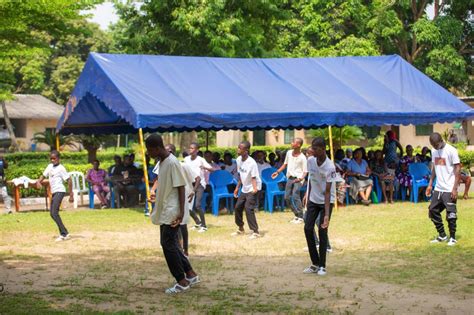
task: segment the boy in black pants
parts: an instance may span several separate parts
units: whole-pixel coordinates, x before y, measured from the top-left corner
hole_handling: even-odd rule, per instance
[[[326,275],[326,254],[328,243],[328,229],[331,211],[336,197],[335,184],[337,177],[334,163],[326,156],[326,145],[323,138],[318,137],[312,140],[313,157],[308,158],[308,171],[310,175],[310,181],[308,187],[308,201],[305,225],[304,230],[312,265],[305,269],[303,273],[316,273],[321,276]],[[323,219],[318,221],[318,229],[320,242],[319,251],[319,255],[316,246],[316,241],[314,233],[315,223],[319,215]]]
[[[50,160],[51,162],[47,167],[36,183],[38,189],[42,188],[42,181],[48,176],[52,195],[52,199],[50,207],[50,215],[57,225],[59,229],[60,234],[55,241],[64,241],[70,239],[68,231],[64,225],[59,214],[60,205],[66,193],[63,182],[67,180],[68,182],[69,200],[70,204],[74,201],[72,187],[72,182],[70,177],[63,165],[60,164],[60,155],[58,151],[54,150],[50,152]]]

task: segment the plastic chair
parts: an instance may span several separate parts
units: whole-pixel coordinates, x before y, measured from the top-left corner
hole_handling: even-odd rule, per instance
[[[86,185],[84,173],[76,171],[72,171],[74,172],[69,172],[69,175],[71,179],[72,183],[72,187],[74,198],[74,200],[73,207],[76,208],[78,207],[77,200],[79,194],[81,198],[81,205],[85,204],[84,203],[83,194],[85,193],[89,193],[89,189]]]
[[[272,214],[274,206],[273,200],[274,202],[274,197],[277,197],[277,204],[279,199],[281,199],[281,204],[280,202],[281,209],[284,209],[284,196],[285,192],[281,190],[278,184],[285,181],[286,177],[281,173],[274,179],[270,178],[272,174],[278,170],[275,168],[269,168],[262,171],[262,182],[265,183],[266,188],[265,199],[265,204],[264,208]]]
[[[95,194],[92,188],[92,185],[89,183],[87,183],[89,191],[89,207],[90,209],[94,209],[94,200]]]
[[[414,203],[418,203],[419,188],[427,187],[429,183],[429,179],[427,179],[431,174],[431,172],[427,166],[423,163],[413,163],[409,165],[409,172],[412,179],[412,192],[410,198]]]
[[[228,171],[222,170],[218,170],[211,173],[209,177],[209,183],[211,187],[212,193],[212,212],[214,216],[218,216],[219,208],[219,200],[225,197],[226,201],[226,205],[229,210],[228,203],[229,198],[231,201],[231,207],[233,210],[234,202],[234,197],[233,192],[229,192],[228,185],[234,184],[234,179],[232,175]]]

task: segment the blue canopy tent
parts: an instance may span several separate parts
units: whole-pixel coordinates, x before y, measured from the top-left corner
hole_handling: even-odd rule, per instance
[[[474,111],[443,88],[398,56],[317,58],[298,58],[252,59],[103,54],[91,53],[62,115],[57,124],[57,131],[61,134],[102,134],[139,132],[143,155],[143,131],[170,131],[248,129],[272,129],[311,128],[319,126],[348,125],[421,124],[462,120],[474,116]]]

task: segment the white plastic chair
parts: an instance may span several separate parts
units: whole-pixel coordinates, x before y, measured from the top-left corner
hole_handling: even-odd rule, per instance
[[[74,171],[73,172],[69,172],[69,176],[71,177],[74,200],[73,207],[77,208],[78,204],[77,203],[78,196],[80,193],[81,201],[81,205],[83,206],[84,205],[84,201],[83,194],[88,194],[89,190],[86,184],[84,175],[82,172]]]

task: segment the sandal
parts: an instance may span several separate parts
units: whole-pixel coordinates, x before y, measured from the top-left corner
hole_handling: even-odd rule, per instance
[[[186,291],[190,288],[189,284],[188,286],[182,286],[178,283],[177,282],[174,286],[167,289],[165,291],[166,294],[174,294],[181,293]]]
[[[196,277],[188,278],[187,276],[185,277],[188,282],[189,282],[189,286],[191,287],[201,282],[201,281],[198,275],[194,276]]]

